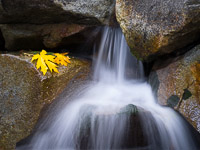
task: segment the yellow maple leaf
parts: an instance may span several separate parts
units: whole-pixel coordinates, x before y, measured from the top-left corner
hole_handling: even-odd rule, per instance
[[[55,56],[51,55],[45,55],[48,53],[44,50],[43,49],[40,53],[40,54],[33,55],[31,62],[32,61],[37,60],[37,66],[36,64],[37,69],[41,68],[41,70],[43,73],[43,75],[45,75],[48,69],[49,68],[51,72],[53,71],[59,73],[57,69],[57,65],[53,62],[55,62]]]
[[[55,63],[60,64],[66,66],[67,66],[68,63],[71,63],[69,59],[70,59],[69,56],[64,56],[68,54],[69,53],[63,53],[61,54],[57,53],[53,54],[56,56],[55,61]]]

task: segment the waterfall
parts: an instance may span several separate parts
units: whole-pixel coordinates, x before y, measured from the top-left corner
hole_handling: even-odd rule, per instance
[[[197,149],[194,142],[191,134],[184,121],[173,109],[161,106],[157,104],[150,86],[144,79],[142,63],[136,60],[131,54],[124,37],[120,29],[115,29],[107,27],[104,27],[102,34],[100,43],[94,48],[96,53],[98,53],[94,59],[94,73],[92,82],[81,92],[77,90],[74,93],[74,98],[61,109],[54,119],[50,121],[46,120],[42,123],[32,138],[29,144],[22,147],[18,147],[19,150],[23,150],[27,149],[32,150],[70,150],[84,149],[105,150],[116,149],[120,150],[124,149],[149,150],[193,150]]]

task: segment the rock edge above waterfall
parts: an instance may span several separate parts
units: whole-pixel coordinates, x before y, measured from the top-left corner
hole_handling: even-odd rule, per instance
[[[159,56],[171,53],[172,52],[178,52],[183,51],[184,48],[200,39],[200,2],[196,0],[176,0],[172,1],[168,0],[156,0],[152,1],[146,0],[139,1],[127,0],[116,0],[116,13],[117,19],[125,35],[128,44],[132,52],[136,57],[145,61],[150,61],[154,60]]]
[[[10,150],[15,148],[15,144],[22,139],[29,135],[37,122],[41,111],[43,107],[52,102],[63,90],[70,81],[77,79],[85,79],[88,75],[90,71],[90,64],[88,61],[72,58],[71,63],[67,67],[63,66],[58,68],[60,74],[54,74],[52,75],[49,71],[44,77],[41,72],[36,69],[34,65],[30,62],[31,58],[30,57],[9,55],[10,54],[1,54],[0,57],[0,121],[0,150]]]

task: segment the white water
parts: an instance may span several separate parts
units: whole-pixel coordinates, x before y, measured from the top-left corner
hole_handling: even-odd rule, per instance
[[[130,127],[129,122],[131,118],[130,115],[120,115],[119,113],[121,109],[129,104],[133,104],[145,111],[139,115],[142,122],[142,127],[149,144],[143,147],[139,145],[141,149],[162,150],[195,150],[196,148],[193,142],[190,134],[182,119],[171,109],[162,107],[157,104],[153,95],[150,85],[142,80],[143,78],[143,71],[142,64],[132,57],[125,40],[120,30],[116,29],[104,28],[100,45],[97,49],[99,53],[95,63],[94,79],[92,84],[86,89],[75,99],[66,105],[58,114],[55,120],[52,122],[43,123],[41,129],[48,125],[48,129],[41,131],[39,130],[34,136],[29,146],[29,149],[36,150],[50,150],[91,149],[99,150],[108,149],[118,149],[127,148],[134,149],[129,146],[124,145],[124,140]],[[134,143],[133,139],[128,139]],[[139,149],[139,147],[134,147],[135,149]],[[134,120],[132,122],[134,125]]]

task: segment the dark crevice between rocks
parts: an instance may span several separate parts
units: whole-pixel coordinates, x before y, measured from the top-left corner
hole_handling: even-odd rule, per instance
[[[30,18],[33,19],[33,22],[29,20],[25,19],[27,18],[27,16],[17,16],[16,18],[18,17],[18,19],[15,19],[11,17],[13,16],[9,16],[7,15],[6,17],[14,19],[11,22],[10,20],[3,22],[3,21],[1,22],[0,20],[0,24],[10,24],[8,25],[17,24],[23,24],[21,25],[27,24],[36,25],[53,24],[57,24],[62,23],[71,24],[88,25],[88,24],[90,25],[97,26],[95,25],[101,26],[102,24],[101,22],[94,17],[83,18],[86,16],[80,16],[78,13],[77,15],[75,14],[71,15],[73,14],[67,13],[65,11],[65,14],[58,14],[60,15],[58,16],[61,17],[54,20],[37,22],[37,18]],[[48,19],[59,17],[57,16],[53,15],[53,16],[44,17],[44,21],[46,18],[50,18]],[[41,14],[44,13],[44,14],[48,12],[41,12]],[[61,19],[61,20],[58,19],[62,18]],[[20,23],[19,21],[20,19]],[[69,19],[66,19],[67,18]]]
[[[157,92],[159,87],[160,81],[159,83],[158,77],[156,71],[167,66],[171,63],[178,60],[179,59],[184,56],[184,54],[192,49],[196,46],[200,44],[200,37],[198,40],[189,45],[184,48],[180,49],[169,54],[164,55],[159,57],[154,61],[150,62],[143,62],[144,68],[145,77],[146,77],[148,82],[151,86],[155,97],[157,97]]]
[[[154,63],[154,67],[151,69],[155,70],[166,67],[167,66],[171,63],[177,60],[186,53],[192,49],[196,46],[200,44],[200,36],[199,39],[198,39],[192,43],[180,49],[178,49],[171,53],[166,55],[164,55],[158,58]]]
[[[0,51],[5,51],[5,41],[2,33],[0,29]]]
[[[117,20],[116,15],[116,8],[115,6],[113,12],[109,17],[109,26],[112,27],[119,27],[120,29],[120,26]]]
[[[18,51],[19,50],[39,50],[37,51],[44,49],[46,49],[43,43],[41,42],[43,41],[42,37],[38,36],[35,36],[27,38],[25,37],[19,38],[15,39],[15,40],[12,46],[13,46],[14,49]]]
[[[143,62],[144,72],[145,77],[149,77],[150,74],[152,70],[154,62]]]
[[[196,22],[188,22],[182,29],[178,31],[173,31],[176,33],[171,33],[175,35],[174,36],[168,35],[165,36],[169,36],[168,42],[170,42],[165,46],[164,46],[154,55],[152,55],[148,56],[148,58],[146,62],[144,62],[146,71],[145,74],[148,76],[151,71],[151,70],[155,70],[166,67],[166,66],[175,61],[182,56],[187,52],[191,50],[191,49],[199,44],[200,44],[200,32],[199,27],[200,21],[197,19]],[[196,17],[196,18],[199,18],[200,17],[198,13]]]
[[[0,41],[0,48],[5,50],[4,54],[5,53],[7,52],[12,53],[28,53],[34,51],[40,51],[43,49],[47,51],[48,52],[58,52],[60,53],[65,52],[69,52],[69,55],[75,57],[83,58],[91,60],[92,58],[94,46],[96,41],[100,38],[101,32],[100,32],[102,28],[101,26],[92,26],[86,28],[80,32],[71,35],[67,37],[63,38],[56,48],[47,48],[43,43],[44,38],[40,35],[33,36],[28,38],[24,37],[15,39],[13,43],[12,42],[12,47],[16,49],[9,50],[11,49],[5,49],[5,41],[2,35],[0,31],[0,39],[3,39],[3,40]]]
[[[95,55],[96,55],[95,51],[95,47],[99,47],[101,45],[99,45],[101,41],[102,31],[104,26],[96,26],[94,27],[86,28],[86,29],[79,33],[73,35],[69,37],[63,39],[63,41],[58,48],[59,50],[60,48],[60,52],[63,52],[67,50],[72,56],[84,58],[88,59],[92,59],[94,54]],[[119,26],[119,24],[115,22],[113,22],[111,26],[113,28],[118,28]]]
[[[51,51],[60,52],[65,52],[67,51],[72,56],[84,58],[88,59],[92,59],[92,58],[94,47],[97,38],[98,39],[100,35],[100,33],[101,27],[90,27],[83,30],[84,31],[75,34],[71,36],[64,38],[58,47],[54,49],[51,49]]]
[[[147,77],[149,76],[151,72],[165,67],[169,65],[171,63],[178,60],[179,59],[186,53],[196,46],[200,44],[200,36],[199,38],[190,44],[182,48],[176,50],[168,54],[167,54],[160,56],[154,56],[155,58],[155,60],[150,62],[143,62],[144,65],[145,75]]]
[[[0,0],[0,6],[2,9],[2,10],[6,11],[5,6],[5,0]]]

